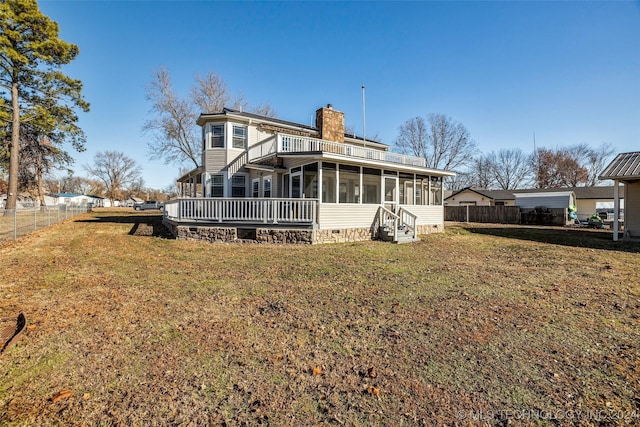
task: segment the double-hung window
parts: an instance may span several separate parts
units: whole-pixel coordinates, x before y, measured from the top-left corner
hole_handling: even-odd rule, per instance
[[[224,176],[221,174],[217,175],[213,175],[211,179],[211,197],[223,197],[224,195]]]
[[[216,125],[211,125],[211,144],[210,148],[224,148],[225,144],[224,143],[224,124],[220,124]]]
[[[263,197],[268,198],[272,197],[271,196],[271,183],[272,179],[270,175],[269,177],[264,177],[263,180]]]
[[[233,130],[232,147],[239,149],[245,149],[247,145],[246,146],[247,140],[247,127],[243,126],[234,125]]]
[[[232,177],[232,186],[231,190],[232,194],[232,197],[246,197],[246,175],[237,175]]]

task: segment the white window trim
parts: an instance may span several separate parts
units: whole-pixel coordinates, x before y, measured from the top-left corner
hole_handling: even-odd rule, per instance
[[[273,182],[272,175],[267,175],[262,178],[262,185],[260,193],[262,198],[267,197],[273,197]],[[265,182],[269,180],[270,186],[269,191],[271,192],[270,196],[266,196],[265,193],[265,187],[266,189]]]
[[[207,149],[225,149],[227,145],[226,142],[226,137],[228,133],[226,123],[211,123],[209,126],[208,136],[208,140]],[[219,127],[217,126],[221,126],[223,130],[222,141],[222,146],[218,146],[214,147],[213,145],[214,133],[214,127]]]
[[[251,197],[253,198],[257,198],[261,197],[260,178],[255,178],[251,180]],[[254,192],[254,187],[257,183],[258,187],[257,192]]]
[[[226,197],[227,191],[225,183],[227,182],[226,175],[225,171],[220,173],[214,173],[210,175],[210,187],[209,194],[213,195],[214,181],[214,177],[217,176],[222,176],[222,188],[223,192],[222,196],[211,196],[214,197]]]
[[[241,150],[245,150],[248,148],[249,130],[248,126],[244,124],[234,123],[230,123],[230,142],[229,147],[233,149]],[[235,136],[234,132],[235,128],[240,128],[244,129],[244,141],[242,149],[234,146],[234,140]]]
[[[249,181],[248,177],[249,177],[247,173],[236,173],[230,176],[229,177],[228,181],[229,193],[230,197],[241,197],[239,196],[234,196],[233,193],[233,178],[236,177],[240,177],[240,176],[244,177],[245,182],[244,189],[244,197],[246,198],[248,193],[251,191],[251,188],[247,188],[249,183],[247,182]]]

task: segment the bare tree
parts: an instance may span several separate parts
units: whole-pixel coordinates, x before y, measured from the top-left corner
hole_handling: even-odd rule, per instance
[[[614,148],[609,143],[603,143],[597,148],[590,150],[585,161],[584,165],[588,171],[588,176],[586,186],[595,186],[601,182],[598,178],[598,176],[605,168],[614,152]]]
[[[495,178],[493,174],[492,168],[486,156],[482,155],[475,158],[472,163],[469,174],[471,175],[471,179],[473,184],[481,188],[487,189],[494,188]]]
[[[197,75],[195,85],[191,88],[189,96],[181,97],[173,91],[169,73],[165,68],[161,68],[154,73],[153,78],[147,89],[147,100],[152,102],[151,112],[156,116],[144,124],[142,128],[143,132],[150,135],[151,140],[148,144],[151,159],[163,159],[166,164],[182,164],[186,162],[194,168],[199,167],[203,147],[201,133],[195,122],[201,113],[215,113],[220,112],[226,107],[254,112],[271,117],[275,117],[275,111],[268,103],[252,109],[241,95],[234,100],[226,84],[219,75],[210,72],[204,76]]]
[[[231,100],[231,95],[226,84],[219,75],[210,72],[204,77],[196,75],[196,85],[191,88],[191,95],[193,103],[199,108],[198,113],[211,113],[220,112],[225,107],[242,108],[245,101],[240,97],[235,100],[233,104],[230,104]]]
[[[455,176],[446,178],[446,187],[447,189],[455,192],[474,185],[475,181],[473,173],[469,171],[463,172],[457,172]]]
[[[477,152],[477,148],[468,131],[463,125],[455,121],[451,117],[441,114],[430,114],[427,118],[417,117],[407,120],[399,129],[399,135],[395,142],[396,147],[403,153],[425,158],[427,167],[439,169],[452,170],[462,169],[470,164]]]
[[[483,156],[483,160],[485,163],[492,180],[499,189],[507,190],[511,190],[519,188],[530,178],[532,170],[530,159],[521,149],[502,149],[497,152],[493,151]]]
[[[122,196],[122,192],[125,186],[140,179],[141,169],[139,165],[132,159],[120,152],[116,151],[106,151],[97,153],[94,157],[94,165],[84,165],[87,172],[104,184],[106,196],[112,202]]]
[[[173,92],[169,74],[166,69],[162,68],[154,74],[152,82],[147,88],[147,99],[153,103],[152,110],[158,116],[146,122],[143,127],[143,132],[151,134],[152,141],[148,143],[151,159],[164,159],[166,164],[192,162],[194,168],[199,166],[202,147],[202,143],[196,128],[197,111],[194,107],[195,100],[183,99]]]

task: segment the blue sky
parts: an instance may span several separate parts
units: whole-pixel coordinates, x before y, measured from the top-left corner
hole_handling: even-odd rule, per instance
[[[75,1],[40,0],[41,11],[59,24],[61,39],[79,45],[80,55],[62,71],[84,83],[84,96],[91,104],[91,112],[80,116],[80,125],[87,134],[87,152],[74,154],[76,175],[85,175],[82,165],[91,162],[97,151],[118,150],[141,163],[146,187],[166,188],[179,176],[179,166],[148,159],[147,138],[140,129],[151,116],[145,90],[159,66],[169,69],[176,92],[186,95],[197,74],[219,73],[234,94],[242,94],[253,105],[270,103],[282,119],[309,124],[316,109],[329,103],[345,114],[345,123],[362,135],[362,84],[366,85],[366,135],[377,134],[386,144],[393,144],[401,124],[412,117],[443,113],[466,126],[482,152],[515,147],[532,152],[534,131],[537,146],[554,147],[585,143],[595,147],[607,142],[620,152],[640,149],[640,2],[358,2]]]

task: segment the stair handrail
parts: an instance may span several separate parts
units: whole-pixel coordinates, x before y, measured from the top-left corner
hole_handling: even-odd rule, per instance
[[[400,217],[395,213],[382,205],[379,205],[379,211],[380,225],[390,227],[393,231],[393,238],[394,242],[397,241],[397,234],[398,224]]]
[[[401,225],[406,227],[410,231],[413,238],[416,238],[416,225],[417,215],[411,212],[407,209],[403,207],[399,207],[398,212],[398,219]]]

